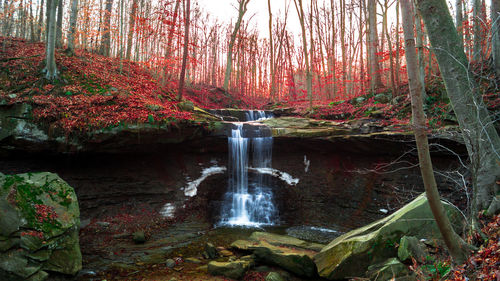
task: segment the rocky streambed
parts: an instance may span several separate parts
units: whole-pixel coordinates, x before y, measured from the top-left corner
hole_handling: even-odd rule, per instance
[[[93,132],[83,137],[66,138],[26,119],[29,109],[11,108],[8,114],[2,114],[2,131],[0,135],[0,173],[11,174],[45,171],[56,173],[75,189],[80,209],[80,242],[83,259],[83,269],[75,279],[136,279],[140,277],[152,280],[224,280],[211,275],[225,269],[252,269],[246,273],[263,279],[270,271],[292,280],[319,278],[310,267],[304,274],[258,257],[256,250],[259,243],[272,247],[297,248],[297,244],[263,241],[255,229],[216,228],[227,187],[228,171],[227,125],[218,117],[204,112],[204,124],[180,124],[175,127],[149,124],[133,125]],[[272,170],[262,176],[272,185],[279,214],[279,226],[263,229],[269,233],[292,236],[302,240],[326,245],[340,234],[380,219],[409,202],[423,191],[411,132],[404,128],[381,127],[371,120],[344,122],[324,121],[284,116],[259,122],[268,127],[274,138]],[[466,199],[454,181],[455,171],[462,169],[456,155],[466,154],[454,128],[431,133],[434,165],[439,172],[438,185],[446,198],[460,206]],[[305,247],[299,256],[313,258],[322,248],[316,245],[313,250]],[[226,118],[238,119],[238,114],[218,112]],[[236,240],[252,241],[241,247],[233,244]],[[216,254],[210,255],[211,248],[207,243],[214,245]],[[249,170],[249,177],[256,176],[256,171]],[[264,250],[262,257],[272,256],[268,251]],[[231,264],[208,264],[212,261]]]

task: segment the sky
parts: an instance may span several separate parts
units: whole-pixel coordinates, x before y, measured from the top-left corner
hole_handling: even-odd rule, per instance
[[[216,17],[221,21],[227,23],[236,21],[238,14],[238,0],[198,0],[198,2],[202,8],[210,14]],[[244,17],[244,20],[248,20],[251,16],[250,26],[256,26],[258,29],[261,36],[269,37],[268,23],[269,19],[268,10],[268,5],[267,0],[250,0],[248,6],[248,10]],[[293,0],[271,0],[271,6],[274,19],[280,14],[283,15],[287,4],[289,5],[287,28],[297,34],[300,30],[300,26]]]

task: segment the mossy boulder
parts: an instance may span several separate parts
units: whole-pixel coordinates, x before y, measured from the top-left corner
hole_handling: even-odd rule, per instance
[[[14,175],[0,175],[0,280],[44,280],[49,276],[44,270],[74,275],[82,268],[82,258],[80,250],[78,235],[78,227],[80,223],[78,202],[74,190],[63,180],[58,175],[51,173],[30,173]]]
[[[320,276],[329,279],[342,279],[355,276],[363,276],[370,265],[381,263],[390,258],[397,257],[397,250],[396,245],[400,240],[402,236],[414,236],[420,239],[424,238],[433,240],[442,238],[435,222],[425,194],[423,194],[394,213],[382,219],[368,225],[349,232],[335,239],[325,247],[314,258]],[[449,218],[456,231],[459,232],[463,229],[464,220],[459,210],[454,206],[445,202],[442,202]]]
[[[313,256],[319,252],[324,246],[323,244],[311,243],[293,237],[262,232],[255,232],[246,240],[236,240],[231,246],[234,248],[245,251],[252,251],[257,262],[277,266],[300,276],[309,277],[313,277],[317,275],[316,271],[316,267],[313,261]]]
[[[234,279],[241,279],[250,268],[252,264],[250,261],[240,260],[234,260],[236,261],[222,262],[212,261],[208,263],[208,272],[213,275],[218,276],[223,276]]]

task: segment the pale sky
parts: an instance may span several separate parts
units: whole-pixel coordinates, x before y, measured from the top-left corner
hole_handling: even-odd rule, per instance
[[[238,14],[237,7],[238,9],[238,0],[198,0],[198,2],[202,8],[210,14],[216,17],[221,21],[227,23],[236,21]],[[267,0],[250,0],[248,6],[248,10],[243,19],[247,20],[251,18],[250,26],[257,26],[261,37],[268,37],[269,33],[268,28],[268,22],[269,18],[268,13],[268,7]],[[283,15],[287,4],[289,3],[287,29],[295,34],[300,34],[300,26],[293,0],[272,0],[271,3],[272,12],[273,12],[274,23],[276,22],[275,18],[279,15]]]

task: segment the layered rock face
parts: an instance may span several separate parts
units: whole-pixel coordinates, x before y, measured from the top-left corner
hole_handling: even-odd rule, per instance
[[[77,198],[73,188],[55,174],[49,173],[29,173],[13,175],[0,175],[0,280],[45,280],[48,276],[48,271],[72,275],[76,274],[82,267],[82,258],[80,250],[78,233],[80,222],[80,216]]]

